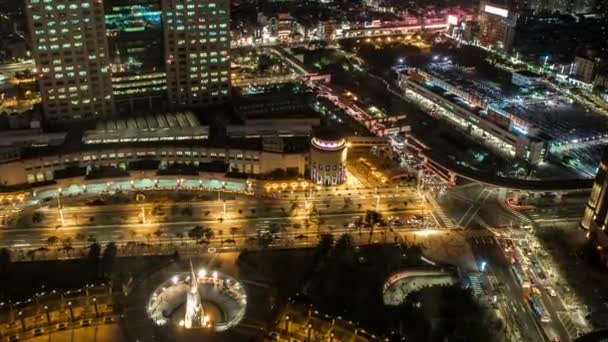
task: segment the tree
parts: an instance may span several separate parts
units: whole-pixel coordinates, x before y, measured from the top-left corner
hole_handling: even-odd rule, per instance
[[[337,255],[342,255],[348,251],[353,247],[353,241],[352,237],[348,234],[345,233],[340,236],[336,242],[335,245],[334,249],[335,249]]]
[[[6,294],[9,284],[9,280],[11,265],[11,256],[9,248],[1,248],[0,251],[0,291]]]
[[[106,273],[110,273],[116,257],[117,255],[117,247],[115,243],[113,242],[109,242],[111,243],[108,243],[103,251],[103,254],[101,258],[102,263],[104,267]]]
[[[160,239],[164,233],[163,233],[161,229],[156,230],[154,233],[153,233],[160,242]]]
[[[32,223],[40,223],[44,218],[44,216],[42,212],[35,211],[32,217]]]
[[[81,233],[77,233],[75,237],[76,240],[80,242],[84,242],[86,240],[86,236],[85,235]]]
[[[196,240],[202,239],[204,231],[202,226],[196,225],[198,226],[193,227],[189,232],[188,230],[188,235],[191,239]]]
[[[382,215],[378,212],[374,210],[367,210],[366,213],[364,220],[366,223],[373,226],[374,225],[382,222]]]
[[[87,259],[90,263],[95,264],[97,264],[100,260],[101,249],[101,245],[99,243],[95,242],[90,245],[89,248]]]
[[[210,228],[204,228],[203,231],[203,236],[208,240],[212,239],[215,236],[214,231]]]
[[[0,274],[4,273],[9,268],[11,261],[11,254],[9,249],[7,248],[1,248],[0,251]]]
[[[208,240],[212,239],[215,235],[212,229],[208,228],[205,228],[201,226],[195,226],[195,227],[191,229],[188,233],[188,235],[191,239],[195,240],[199,240],[203,238],[207,239]]]
[[[59,238],[56,236],[49,236],[47,239],[47,244],[50,245],[54,245],[58,243],[59,242]]]

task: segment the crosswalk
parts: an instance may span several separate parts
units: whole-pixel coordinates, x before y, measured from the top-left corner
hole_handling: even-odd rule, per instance
[[[484,229],[472,229],[466,230],[461,231],[465,238],[469,243],[481,245],[492,245],[497,243],[493,233],[488,230]]]
[[[516,217],[523,225],[533,225],[534,221],[531,219],[526,215],[518,211],[513,209],[506,205],[503,205],[503,208],[512,215]]]
[[[433,214],[434,216],[441,226],[448,229],[452,229],[456,228],[456,226],[452,220],[447,216],[441,207],[436,201],[433,196],[424,196],[426,197],[433,208]]]
[[[579,335],[581,331],[580,330],[577,325],[573,322],[570,316],[567,312],[563,311],[557,311],[557,314],[564,327],[565,327],[570,337],[575,337]]]
[[[481,286],[481,282],[479,276],[475,274],[470,274],[469,276],[468,274],[466,281],[467,285],[471,288],[472,291],[475,296],[480,296],[484,293]]]

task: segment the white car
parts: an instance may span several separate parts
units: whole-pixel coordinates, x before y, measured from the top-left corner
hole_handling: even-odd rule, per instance
[[[546,289],[548,293],[551,297],[555,297],[557,296],[557,292],[551,287],[547,287]]]

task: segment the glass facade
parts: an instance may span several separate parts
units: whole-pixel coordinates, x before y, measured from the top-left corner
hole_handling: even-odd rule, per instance
[[[105,5],[105,22],[111,61],[113,94],[119,111],[133,111],[134,107],[139,108],[150,108],[160,104],[165,96],[166,90],[166,79],[163,46],[163,34],[162,11],[160,0],[106,0]]]
[[[25,0],[34,57],[40,73],[40,85],[45,115],[52,121],[86,120],[106,116],[166,107],[202,106],[225,102],[230,97],[230,57],[229,0]]]

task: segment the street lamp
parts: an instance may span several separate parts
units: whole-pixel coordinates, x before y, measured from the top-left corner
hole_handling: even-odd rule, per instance
[[[312,325],[310,322],[307,326],[308,329],[307,334],[307,342],[310,342],[311,339]]]
[[[44,306],[44,307],[46,315],[47,320],[47,324],[48,322],[50,325],[51,319],[50,321],[50,316],[49,309],[47,305]]]
[[[74,315],[73,311],[72,302],[70,301],[67,302],[69,308],[71,320],[73,323],[74,319]]]
[[[99,317],[98,307],[97,305],[97,301],[96,297],[93,297],[93,301],[96,317]]]
[[[22,329],[24,332],[25,330],[25,319],[24,319],[22,311],[19,311],[18,313],[20,321],[21,321]]]
[[[58,188],[57,191],[57,200],[58,210],[60,218],[61,224],[63,226],[65,226],[65,221],[62,208],[61,202],[60,197],[61,199],[62,189],[63,188]]]
[[[146,221],[145,209],[142,205],[141,209],[142,223],[142,224],[146,225],[147,224]]]

